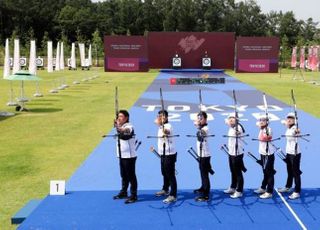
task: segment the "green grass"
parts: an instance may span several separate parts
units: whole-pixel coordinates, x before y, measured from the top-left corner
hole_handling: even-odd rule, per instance
[[[320,72],[302,72],[306,82],[303,82],[299,80],[292,80],[295,73],[300,79],[300,74],[294,70],[282,69],[280,78],[280,73],[263,73],[259,74],[253,73],[235,73],[232,71],[227,71],[228,74],[235,77],[241,81],[254,87],[259,90],[264,92],[288,104],[292,105],[291,94],[291,89],[294,89],[296,99],[297,107],[307,112],[312,114],[317,117],[320,117],[320,86],[315,86],[317,85],[306,83],[312,79],[316,79],[320,84]]]
[[[157,71],[152,71],[148,73],[104,73],[102,69],[97,69],[90,71],[66,71],[49,74],[44,71],[38,73],[41,78],[41,89],[44,94],[44,98],[34,98],[35,82],[26,82],[26,95],[33,99],[26,105],[30,112],[19,112],[16,116],[8,118],[0,118],[0,210],[0,229],[15,229],[10,223],[10,217],[30,199],[42,198],[48,194],[50,179],[68,179],[72,174],[86,158],[101,140],[101,135],[111,130],[114,116],[114,86],[119,86],[119,102],[121,108],[130,108],[157,75]],[[311,85],[303,82],[290,80],[294,72],[290,70],[283,70],[280,79],[279,74],[236,74],[229,70],[227,73],[250,85],[287,103],[291,103],[290,92],[291,88],[295,90],[298,107],[320,118],[320,86]],[[14,112],[14,108],[5,105],[8,100],[9,92],[9,81],[0,79],[0,111]],[[56,94],[49,94],[48,90],[52,87],[54,79],[60,79],[63,75],[71,87]],[[73,80],[91,76],[96,74],[100,75],[97,79],[87,82],[83,82],[79,85],[72,85]],[[308,72],[305,77],[308,81],[312,76],[320,78],[319,72],[313,73]],[[13,82],[16,97],[20,86],[20,82]]]
[[[42,198],[48,194],[50,179],[68,179],[101,140],[101,136],[112,128],[114,116],[114,89],[117,84],[119,88],[119,108],[130,108],[156,76],[157,71],[146,73],[105,73],[101,69],[92,71],[66,71],[49,74],[42,70],[37,74],[43,79],[40,86],[44,96],[43,98],[34,98],[35,82],[25,82],[26,95],[33,100],[26,105],[30,112],[19,112],[16,116],[8,118],[0,118],[0,187],[0,229],[12,229],[16,226],[10,226],[10,217],[29,200],[35,198]],[[9,81],[0,79],[0,111],[14,112],[14,108],[5,105],[9,97]],[[56,94],[47,93],[53,84],[53,79],[60,79],[63,75],[71,87]],[[87,82],[83,82],[79,85],[72,85],[73,80],[91,76],[97,74],[99,78]],[[19,94],[20,82],[13,82],[16,96]]]

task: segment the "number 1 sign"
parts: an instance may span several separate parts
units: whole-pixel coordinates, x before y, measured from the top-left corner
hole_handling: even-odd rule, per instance
[[[50,183],[50,195],[65,195],[65,181],[63,180],[51,180]]]

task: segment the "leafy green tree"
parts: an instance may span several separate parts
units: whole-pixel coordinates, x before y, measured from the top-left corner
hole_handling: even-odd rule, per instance
[[[294,15],[292,11],[289,11],[282,15],[282,12],[280,12],[280,19],[279,32],[279,36],[282,38],[287,37],[289,46],[293,47],[296,43],[296,39],[297,35],[299,35],[301,31],[301,26],[302,22],[296,20]]]
[[[290,62],[291,54],[291,49],[288,37],[285,35],[284,35],[281,40],[281,54],[280,59],[282,62],[281,66],[283,67],[287,67],[289,62]]]
[[[202,1],[198,9],[198,14],[204,15],[203,16],[203,23],[201,20],[201,17],[197,17],[200,18],[198,22],[198,27],[202,29],[199,31],[209,31],[207,32],[214,31],[223,31],[223,17],[224,19],[226,9],[225,8],[224,0],[209,0],[205,1]]]
[[[163,25],[164,31],[176,31],[178,28],[178,19],[177,15],[179,14],[179,0],[174,0],[172,1],[167,1],[166,5],[164,7],[164,14],[165,16],[163,21]]]
[[[267,30],[266,33],[267,36],[277,36],[279,35],[280,19],[281,15],[275,11],[272,11],[266,15]]]
[[[46,31],[45,30],[43,37],[41,41],[41,46],[40,46],[41,48],[39,52],[39,55],[44,56],[47,54],[47,43],[50,39],[49,38],[49,33]]]
[[[94,33],[92,35],[92,54],[95,59],[95,65],[98,66],[99,66],[99,57],[103,56],[103,43],[98,29],[96,29]]]
[[[317,22],[313,22],[313,20],[312,18],[308,18],[306,22],[303,22],[301,30],[301,33],[305,40],[308,41],[312,41],[314,39],[314,35],[315,35],[317,31],[317,27],[318,23]]]
[[[162,24],[164,17],[163,6],[165,5],[165,1],[163,0],[145,0],[143,5],[142,6],[142,26],[144,29],[144,31],[163,31],[163,24]]]

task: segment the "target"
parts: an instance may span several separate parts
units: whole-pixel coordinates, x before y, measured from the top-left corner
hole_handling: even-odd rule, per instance
[[[175,57],[173,58],[172,59],[172,65],[174,68],[181,67],[181,58],[179,57]]]
[[[21,67],[25,67],[27,64],[27,59],[24,57],[23,57],[19,59],[19,63]]]
[[[39,56],[36,60],[36,66],[39,67],[43,67],[44,65],[44,63],[43,58],[39,58]]]
[[[205,57],[206,58],[202,58],[202,67],[205,68],[211,67],[211,58]]]
[[[68,58],[67,61],[67,66],[70,67],[71,67],[71,58]]]
[[[52,61],[52,65],[55,66],[56,66],[56,58],[53,58]]]
[[[13,67],[13,58],[9,58],[9,63],[10,67]]]

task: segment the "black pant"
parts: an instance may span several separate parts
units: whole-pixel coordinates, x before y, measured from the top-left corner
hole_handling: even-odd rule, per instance
[[[204,196],[209,196],[210,191],[210,187],[209,172],[211,168],[211,166],[210,161],[211,157],[199,157],[199,166],[201,177],[201,192],[202,192]]]
[[[273,154],[267,156],[260,154],[261,157],[263,173],[264,177],[263,178],[261,188],[265,190],[269,193],[273,193],[274,185],[274,176],[275,172],[274,167],[274,162],[275,158]]]
[[[173,154],[175,155],[169,155],[161,156],[161,172],[163,176],[163,187],[162,189],[166,191],[169,191],[169,185],[171,188],[170,195],[176,197],[177,195],[177,183],[175,173],[175,163],[177,158],[177,154]]]
[[[244,181],[243,177],[242,170],[244,166],[243,159],[243,154],[235,156],[233,156],[229,155],[229,165],[231,173],[231,188],[236,189],[237,192],[243,192]]]
[[[122,186],[121,193],[127,193],[127,191],[129,184],[131,185],[130,190],[132,196],[137,196],[137,180],[135,170],[135,165],[137,157],[133,157],[135,158],[121,158],[120,161],[120,172],[122,180]]]
[[[287,188],[291,188],[293,184],[293,178],[295,183],[295,187],[294,191],[298,193],[302,192],[301,191],[301,176],[300,176],[302,172],[300,170],[300,163],[301,155],[300,153],[295,155],[291,154],[287,154],[286,156],[287,170],[288,176],[286,186]]]

